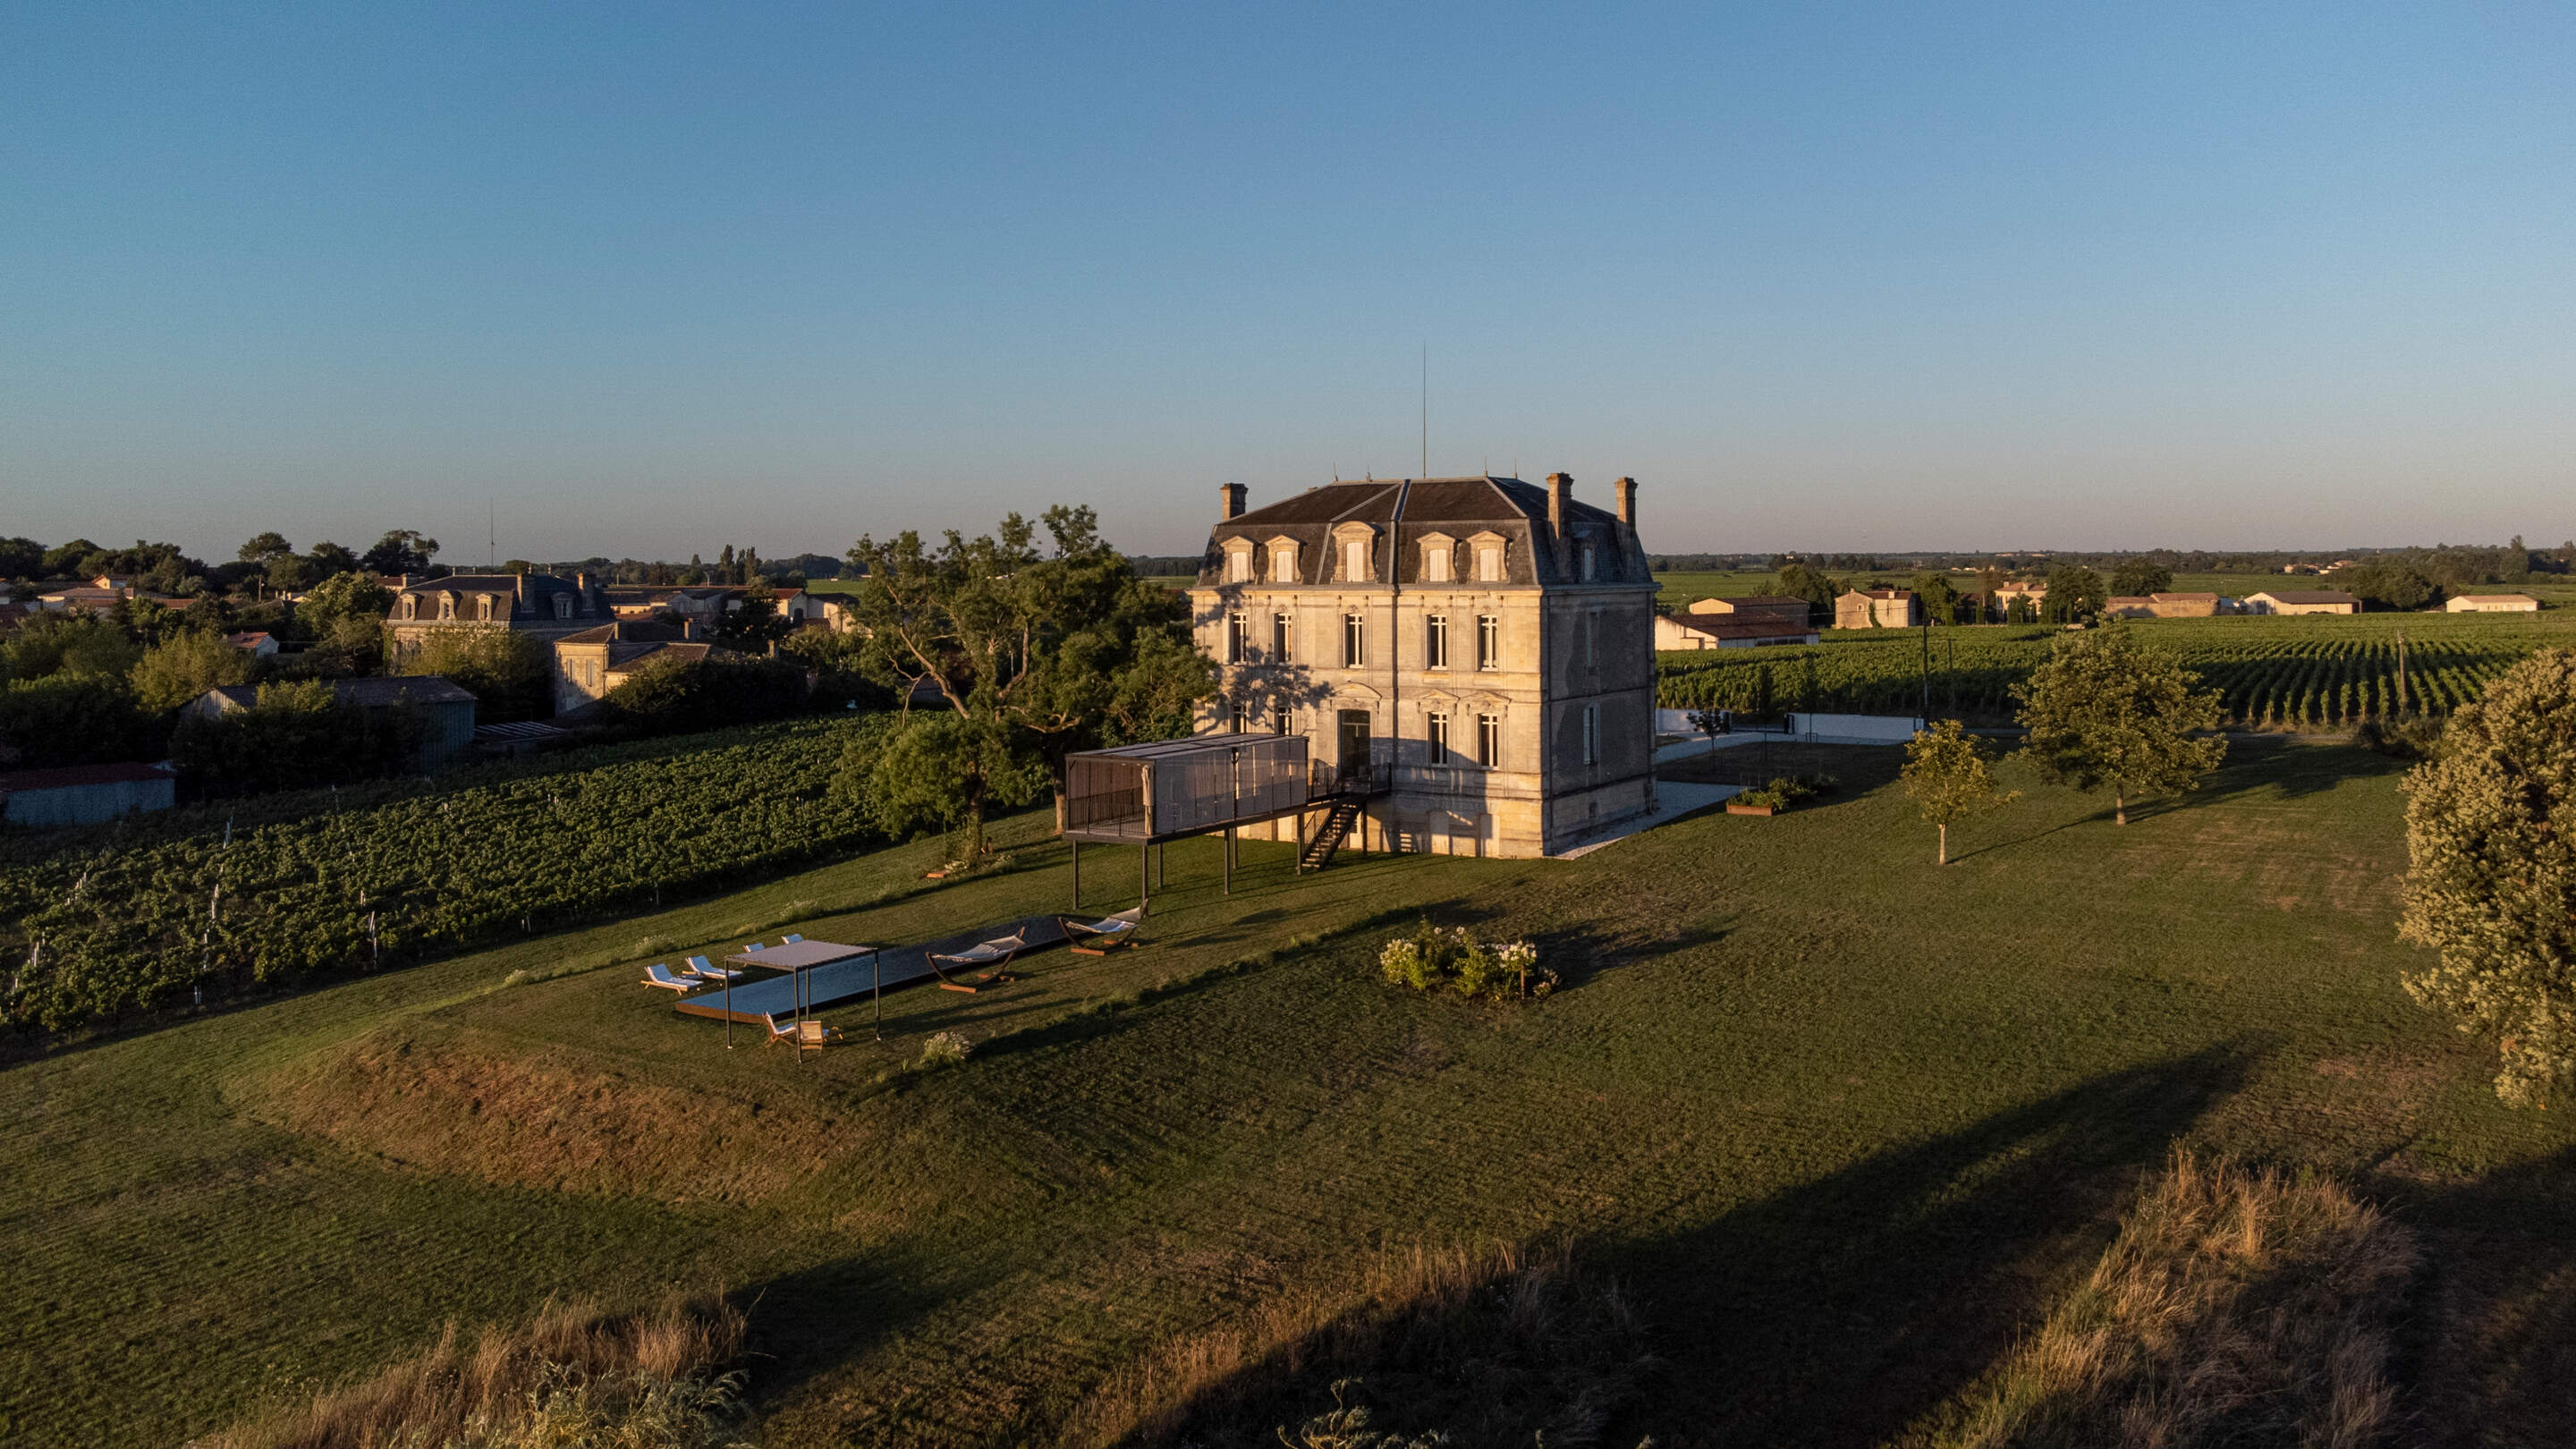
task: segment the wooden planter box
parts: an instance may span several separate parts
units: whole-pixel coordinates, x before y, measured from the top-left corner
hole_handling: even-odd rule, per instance
[[[1734,815],[1769,817],[1778,813],[1778,808],[1770,805],[1743,805],[1729,802],[1726,806],[1727,813]]]

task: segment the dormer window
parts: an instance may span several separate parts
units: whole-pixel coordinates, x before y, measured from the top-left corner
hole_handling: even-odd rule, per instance
[[[1474,563],[1474,580],[1481,583],[1500,583],[1505,581],[1506,552],[1507,542],[1501,535],[1485,532],[1468,539]]]
[[[1254,548],[1249,539],[1228,539],[1223,546],[1225,551],[1223,578],[1227,584],[1249,583],[1253,579]]]
[[[493,619],[495,606],[493,597],[489,595],[483,595],[478,598],[478,608],[480,620],[488,622]]]
[[[559,620],[571,619],[573,612],[573,598],[567,594],[556,594],[553,601],[555,617]]]
[[[1432,533],[1420,539],[1421,559],[1420,580],[1425,583],[1454,583],[1455,567],[1455,540],[1446,534]]]
[[[1581,581],[1588,582],[1596,581],[1597,573],[1597,559],[1595,545],[1588,540],[1580,545],[1579,556],[1580,560],[1579,573]]]
[[[406,595],[402,600],[401,617],[406,620],[416,620],[418,616],[418,600],[417,596]]]
[[[1299,582],[1298,544],[1293,540],[1282,537],[1271,540],[1268,544],[1270,582],[1277,584],[1291,584]]]
[[[1376,532],[1369,524],[1353,522],[1341,525],[1334,532],[1335,556],[1339,566],[1340,583],[1363,583],[1373,580],[1374,545]]]
[[[451,594],[441,594],[440,619],[444,621],[453,620],[456,614],[455,605],[455,596]]]

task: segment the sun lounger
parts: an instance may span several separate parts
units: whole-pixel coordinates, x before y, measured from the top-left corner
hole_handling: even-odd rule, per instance
[[[1012,935],[985,941],[955,953],[927,955],[927,959],[941,979],[941,988],[971,993],[977,990],[976,986],[950,980],[942,965],[963,970],[989,967],[979,979],[989,982],[1009,979],[1000,970],[1026,947],[1026,927]]]
[[[707,981],[720,982],[739,978],[743,973],[735,970],[714,966],[706,956],[694,956],[687,958],[687,969],[693,974]]]
[[[767,1013],[762,1017],[768,1028],[767,1043],[791,1042],[797,1034],[797,1024],[793,1021],[782,1022],[775,1013]]]
[[[783,938],[783,944],[801,944],[805,938],[800,934],[790,933]]]
[[[1059,924],[1070,942],[1069,950],[1079,954],[1101,956],[1111,950],[1135,945],[1141,933],[1143,908],[1139,907],[1094,921],[1086,921],[1059,916]]]
[[[642,984],[683,992],[693,990],[708,983],[702,980],[673,974],[665,964],[657,963],[648,968],[647,976],[643,979]]]

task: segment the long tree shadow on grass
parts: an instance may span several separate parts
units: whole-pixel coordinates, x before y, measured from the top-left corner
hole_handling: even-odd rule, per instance
[[[1596,1245],[1583,1256],[1623,1278],[1645,1319],[1660,1372],[1620,1410],[1598,1443],[1629,1445],[1648,1433],[1658,1445],[1868,1446],[1883,1443],[1983,1373],[2044,1310],[2044,1297],[2096,1257],[2138,1172],[2162,1162],[2171,1141],[2241,1084],[2254,1047],[2229,1045],[2108,1075],[1918,1145],[1894,1149],[1671,1237]],[[1420,1388],[1403,1402],[1378,1404],[1378,1429],[1408,1434],[1451,1429],[1488,1406],[1459,1401],[1400,1362],[1349,1362],[1331,1356],[1330,1329],[1275,1347],[1234,1375],[1202,1384],[1177,1414],[1182,1440],[1234,1446],[1273,1442],[1268,1428],[1333,1408],[1333,1381],[1381,1370]],[[1526,1423],[1512,1439],[1459,1439],[1460,1447],[1531,1443]],[[1532,1403],[1534,1413],[1561,1413],[1575,1406]]]
[[[2174,1138],[2242,1083],[2251,1052],[2234,1044],[2105,1076],[1920,1145],[1887,1151],[1820,1180],[1730,1213],[1704,1228],[1621,1251],[1612,1264],[1641,1289],[1671,1371],[1639,1425],[1665,1444],[1866,1445],[1882,1442],[1983,1372],[2041,1310],[2051,1274],[2092,1259],[2136,1171],[2159,1163]]]
[[[2427,1264],[2402,1323],[2398,1375],[2414,1419],[2412,1441],[2447,1449],[2564,1442],[2576,1416],[2576,1149],[2566,1149],[2542,1161],[2515,1166],[2462,1185],[2434,1187],[2400,1180],[2387,1188],[2400,1219],[2419,1230]]]

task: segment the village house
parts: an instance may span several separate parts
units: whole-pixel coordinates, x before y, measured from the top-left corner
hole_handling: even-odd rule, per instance
[[[1547,855],[1603,827],[1654,809],[1652,603],[1658,590],[1637,537],[1634,480],[1614,483],[1615,512],[1575,501],[1571,476],[1558,473],[1544,487],[1493,476],[1332,483],[1246,513],[1242,487],[1229,483],[1191,598],[1197,643],[1220,667],[1221,693],[1202,706],[1201,729],[1305,735],[1316,769],[1377,780],[1354,842],[1362,848],[1503,856]],[[1251,834],[1294,839],[1294,820],[1251,826]]]
[[[2525,594],[2455,594],[2445,604],[2445,611],[2453,613],[2497,613],[2538,612],[2541,606],[2538,598]]]
[[[2279,615],[2308,615],[2315,614],[2348,615],[2361,613],[2360,599],[2351,593],[2331,590],[2269,590],[2250,594],[2241,601],[2240,612],[2252,614]]]
[[[274,657],[279,651],[280,646],[272,634],[266,631],[245,631],[227,635],[225,641],[230,647],[256,658],[264,659]]]
[[[554,712],[561,716],[592,706],[650,662],[664,658],[700,659],[728,653],[699,640],[697,622],[688,619],[677,625],[650,620],[619,619],[557,639],[554,644]]]
[[[415,652],[439,630],[462,628],[519,631],[547,641],[599,625],[612,617],[605,592],[595,575],[585,571],[570,580],[551,574],[457,574],[418,581],[404,588],[395,598],[386,624],[390,655],[398,660]]]
[[[1911,590],[1898,589],[1849,590],[1836,597],[1834,627],[1838,629],[1856,629],[1876,627],[1909,628],[1923,623],[1919,600]]]

